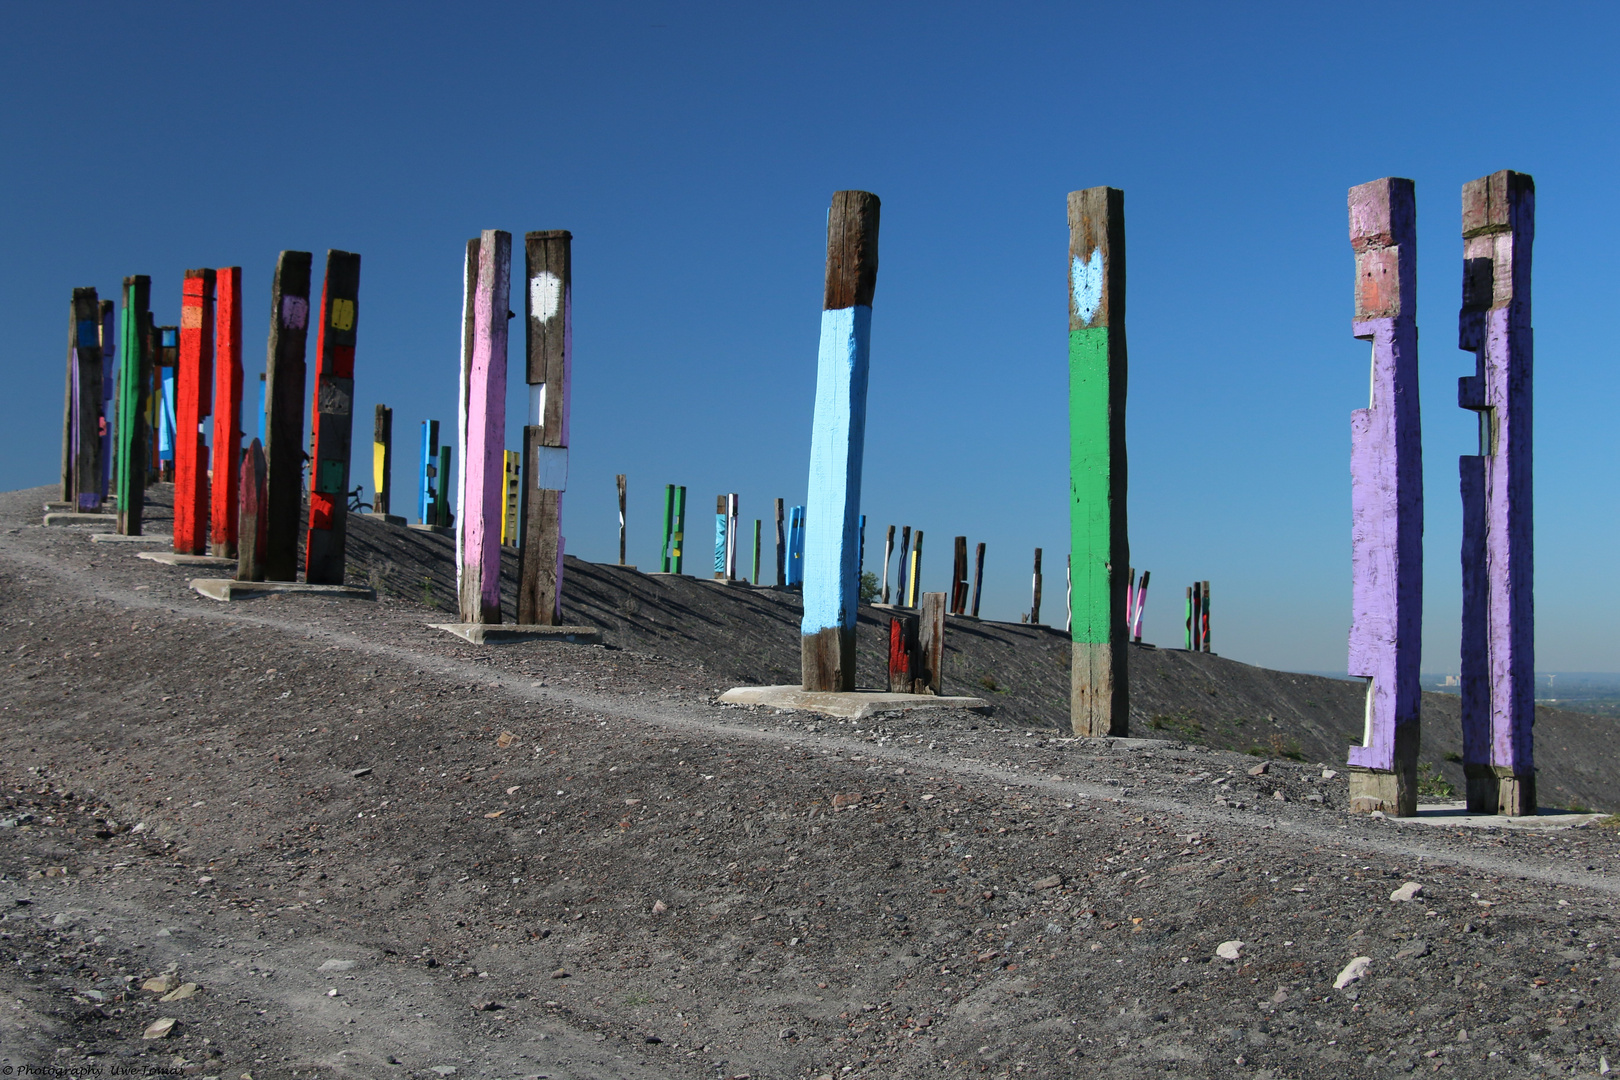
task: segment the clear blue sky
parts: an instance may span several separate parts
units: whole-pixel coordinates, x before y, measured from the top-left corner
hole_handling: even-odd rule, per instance
[[[1131,542],[1135,566],[1153,571],[1146,639],[1179,645],[1182,586],[1212,580],[1217,652],[1274,667],[1343,671],[1349,610],[1349,413],[1366,402],[1368,346],[1352,339],[1346,188],[1388,174],[1417,181],[1427,514],[1425,671],[1456,669],[1459,600],[1457,454],[1473,452],[1475,422],[1455,405],[1455,378],[1472,370],[1455,334],[1461,275],[1458,190],[1465,181],[1505,167],[1535,175],[1539,214],[1535,260],[1538,669],[1618,671],[1615,476],[1616,311],[1617,30],[1613,4],[1107,5],[681,4],[279,5],[270,10],[218,4],[94,5],[70,20],[49,6],[12,6],[1,45],[0,311],[10,405],[2,440],[10,488],[55,480],[67,304],[74,285],[114,296],[123,274],[152,274],[155,314],[176,323],[184,268],[242,265],[249,388],[263,367],[270,276],[279,249],[361,252],[355,475],[370,477],[364,445],[374,402],[395,407],[395,489],[410,490],[423,417],[454,423],[464,241],[481,229],[574,231],[573,473],[563,515],[570,553],[616,558],[615,472],[629,474],[631,562],[653,563],[664,483],[689,486],[691,549],[704,560],[713,495],[737,490],[745,520],[804,496],[828,204],[834,189],[866,188],[884,200],[864,484],[870,553],[888,522],[926,530],[925,587],[944,588],[954,534],[988,542],[985,615],[1013,619],[1027,607],[1031,550],[1046,549],[1046,621],[1061,620],[1066,516],[1066,192],[1105,183],[1126,191],[1129,279]],[[517,448],[523,389],[514,376],[508,442]]]

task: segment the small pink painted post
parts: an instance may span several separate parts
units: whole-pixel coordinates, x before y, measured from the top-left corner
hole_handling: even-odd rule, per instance
[[[464,323],[470,321],[470,340],[464,382],[466,408],[462,448],[462,502],[458,510],[458,591],[460,620],[464,623],[500,624],[500,529],[504,506],[505,413],[511,234],[500,230],[484,230],[477,242],[476,276],[470,287],[470,310],[464,311]],[[469,275],[474,269],[469,258]]]
[[[1351,810],[1415,816],[1419,742],[1423,500],[1416,311],[1415,193],[1412,180],[1386,177],[1349,189],[1349,227],[1355,266],[1353,335],[1372,344],[1369,406],[1351,413],[1351,463],[1353,620],[1349,636],[1348,674],[1367,679],[1366,724],[1362,743],[1349,749]]]

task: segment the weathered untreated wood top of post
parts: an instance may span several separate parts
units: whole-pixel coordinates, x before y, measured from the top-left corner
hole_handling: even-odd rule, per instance
[[[1125,318],[1125,259],[1123,191],[1109,187],[1098,187],[1068,193],[1068,210],[1072,271],[1070,313],[1070,331],[1094,327],[1123,327]]]
[[[568,446],[569,365],[571,341],[571,232],[567,230],[544,230],[525,233],[525,244],[528,281],[525,293],[525,311],[528,322],[526,383],[546,385],[543,413],[536,418],[542,429],[540,445],[555,447]]]
[[[835,310],[855,306],[871,306],[874,298],[878,263],[878,241],[880,201],[876,195],[862,191],[839,191],[834,194],[828,217],[828,252],[826,270],[824,310]]]

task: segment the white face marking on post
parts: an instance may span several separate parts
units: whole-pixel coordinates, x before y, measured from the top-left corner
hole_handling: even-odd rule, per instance
[[[529,285],[531,314],[534,318],[543,323],[551,320],[560,309],[561,295],[561,282],[558,276],[548,271],[543,271],[530,281]]]
[[[529,385],[529,409],[528,424],[538,426],[542,424],[545,406],[545,383],[538,383]]]
[[[1082,324],[1090,325],[1100,306],[1103,283],[1103,262],[1099,248],[1095,248],[1087,260],[1076,256],[1072,258],[1071,277],[1072,299],[1075,312]]]

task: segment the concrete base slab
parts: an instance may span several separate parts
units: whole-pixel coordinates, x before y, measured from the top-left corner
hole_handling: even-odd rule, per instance
[[[428,624],[433,628],[448,632],[474,644],[504,644],[543,641],[584,644],[601,644],[602,636],[600,629],[587,626],[553,626],[514,624],[451,623],[447,624]]]
[[[361,516],[371,519],[380,521],[386,524],[399,526],[403,526],[407,524],[406,520],[403,516],[391,514],[386,514],[374,512],[364,512]]]
[[[1578,812],[1548,807],[1539,809],[1535,815],[1516,816],[1471,813],[1465,801],[1439,804],[1419,804],[1415,815],[1407,817],[1388,817],[1387,820],[1402,824],[1415,824],[1445,827],[1502,828],[1537,830],[1554,830],[1584,827],[1610,816],[1599,812]]]
[[[136,553],[136,557],[141,559],[173,566],[224,568],[239,566],[239,560],[230,558],[182,553],[143,551]]]
[[[74,503],[66,501],[48,501],[43,504],[44,513],[67,513],[82,512],[79,506]],[[88,511],[94,513],[112,513],[116,511],[117,503],[117,496],[110,496],[102,501],[101,509],[96,511]]]
[[[327,585],[277,581],[252,582],[229,579],[210,579],[200,578],[190,581],[191,588],[204,597],[226,602],[249,599],[275,594],[292,594],[341,599],[375,599],[375,592],[372,588],[344,585]]]
[[[65,526],[90,525],[106,527],[110,522],[116,524],[116,515],[107,513],[54,512],[43,515],[43,526]]]
[[[173,537],[169,535],[157,534],[146,534],[129,536],[113,533],[96,533],[89,537],[90,541],[96,543],[132,543],[145,544],[172,545]]]
[[[718,699],[721,703],[770,707],[812,712],[844,719],[858,720],[882,713],[927,709],[989,710],[990,706],[985,700],[973,697],[955,697],[893,693],[874,690],[858,690],[851,692],[804,691],[799,685],[740,687],[726,691]]]
[[[445,535],[449,535],[453,534],[453,527],[447,527],[416,523],[412,523],[407,526],[409,529]]]

